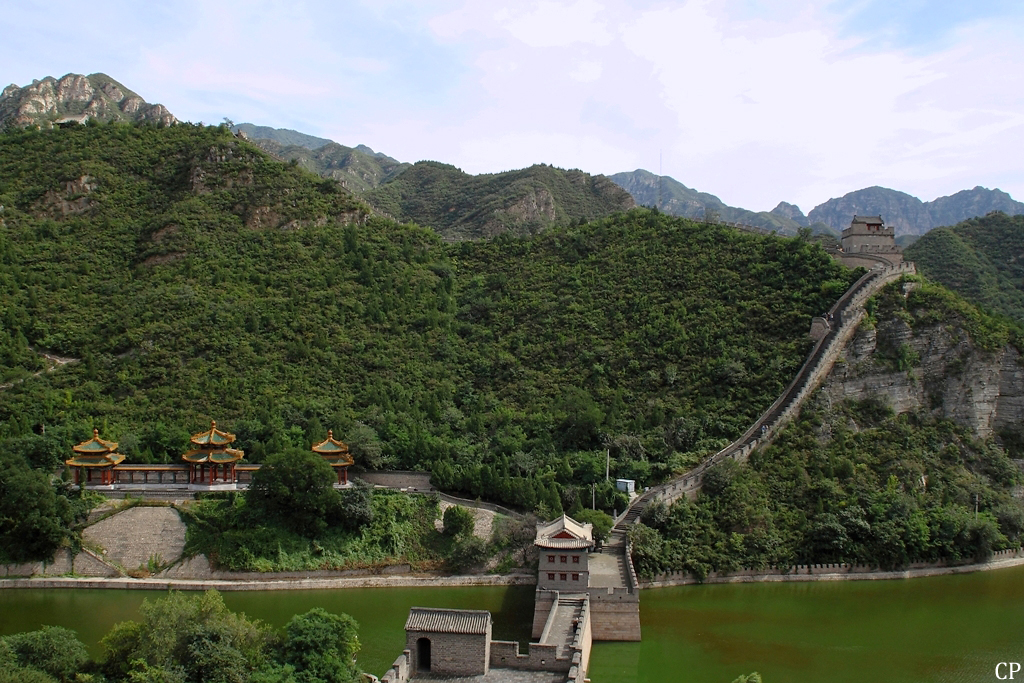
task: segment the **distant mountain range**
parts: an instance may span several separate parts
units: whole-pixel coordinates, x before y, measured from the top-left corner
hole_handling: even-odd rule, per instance
[[[820,204],[805,215],[798,206],[782,201],[773,210],[757,212],[725,204],[717,196],[690,188],[668,176],[659,176],[643,169],[603,177],[540,165],[512,172],[471,176],[443,163],[423,162],[412,166],[363,145],[351,147],[297,131],[242,123],[231,128],[277,158],[295,163],[316,174],[338,180],[346,188],[399,219],[430,225],[449,238],[480,237],[511,229],[518,233],[535,231],[551,225],[596,218],[635,204],[654,206],[671,215],[745,224],[789,234],[809,226],[813,232],[839,234],[855,214],[880,215],[895,229],[899,242],[908,243],[938,226],[953,224],[997,210],[1012,216],[1024,213],[1024,205],[1000,190],[977,187],[927,202],[902,192],[877,186],[858,190]],[[150,121],[169,126],[178,120],[161,104],[151,104],[104,73],[88,75],[68,74],[59,79],[48,77],[23,87],[10,84],[0,95],[0,127],[36,125],[44,127],[91,120],[139,122]]]
[[[888,225],[894,227],[897,235],[921,235],[939,226],[952,226],[965,220],[997,211],[1010,215],[1024,214],[1024,203],[1013,200],[1010,195],[997,189],[991,190],[979,186],[926,202],[903,192],[875,186],[849,193],[840,198],[831,199],[816,207],[807,215],[810,221],[823,223],[835,229],[847,228],[853,215],[882,215]]]
[[[84,123],[91,119],[102,121],[151,121],[164,125],[171,125],[178,120],[162,105],[148,103],[135,93],[105,74],[97,73],[92,75],[68,74],[59,79],[48,77],[23,87],[13,84],[5,88],[0,95],[0,130],[12,126],[18,127],[36,125],[46,128],[63,123]]]
[[[612,180],[629,192],[639,204],[656,207],[670,214],[703,220],[710,212],[723,221],[741,223],[785,233],[793,233],[801,227],[811,227],[814,232],[829,232],[837,234],[847,227],[854,215],[881,215],[888,225],[895,227],[897,236],[919,236],[938,226],[950,225],[994,211],[1001,211],[1009,215],[1024,214],[1024,203],[1015,201],[1005,192],[978,187],[926,202],[903,192],[877,186],[855,191],[820,204],[805,215],[798,206],[782,201],[771,212],[756,212],[724,204],[718,197],[689,188],[668,176],[659,176],[645,170],[639,169],[633,172],[611,175]]]

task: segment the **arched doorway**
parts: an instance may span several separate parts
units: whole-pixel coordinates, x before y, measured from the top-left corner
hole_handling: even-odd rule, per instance
[[[431,669],[431,643],[429,639],[424,637],[417,640],[417,671],[422,672],[429,672]]]

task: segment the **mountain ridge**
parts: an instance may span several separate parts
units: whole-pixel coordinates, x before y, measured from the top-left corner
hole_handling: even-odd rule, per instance
[[[58,79],[48,76],[27,86],[9,85],[0,94],[0,129],[33,125],[45,127],[68,123],[85,123],[90,120],[132,122],[148,121],[161,125],[172,125],[178,121],[162,104],[150,104],[135,92],[103,73],[85,75],[70,73]]]

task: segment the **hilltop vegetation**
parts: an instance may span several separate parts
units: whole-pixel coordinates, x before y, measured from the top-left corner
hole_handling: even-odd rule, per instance
[[[355,193],[365,193],[391,180],[411,166],[407,163],[403,163],[363,146],[351,148],[330,141],[311,149],[309,144],[283,144],[271,139],[254,138],[253,143],[276,158],[289,162],[294,160],[301,167],[320,176],[338,181],[346,188]]]
[[[1024,324],[1024,215],[1009,216],[999,211],[952,226],[932,230],[906,249],[906,258],[913,261],[923,275],[950,288],[972,302]]]
[[[577,170],[566,171],[545,165],[536,165],[526,169],[494,174],[469,175],[451,165],[425,161],[415,164],[384,185],[365,194],[366,201],[402,222],[410,221],[432,228],[448,240],[474,239],[509,232],[518,235],[534,234],[554,226],[563,226],[604,217],[630,208],[635,204],[629,195],[604,176],[592,176]]]
[[[788,382],[808,350],[807,324],[843,292],[853,276],[815,245],[799,240],[756,236],[637,210],[581,226],[554,228],[538,236],[444,245],[432,231],[375,218],[338,184],[271,159],[224,128],[107,126],[8,133],[0,138],[0,295],[4,335],[0,340],[0,373],[14,385],[0,393],[0,434],[8,451],[44,468],[58,465],[72,443],[88,437],[95,425],[135,462],[178,460],[189,435],[215,420],[236,434],[250,462],[323,438],[328,427],[352,444],[359,466],[431,468],[448,487],[548,511],[578,506],[582,487],[603,478],[604,448],[611,448],[613,472],[647,482],[694,462],[740,433]],[[82,360],[33,378],[40,349]],[[600,492],[599,506],[622,507],[611,491]]]

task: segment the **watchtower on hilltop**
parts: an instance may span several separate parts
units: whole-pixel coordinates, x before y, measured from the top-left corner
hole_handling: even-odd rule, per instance
[[[903,262],[902,249],[896,245],[894,229],[886,226],[881,216],[863,216],[855,215],[849,227],[843,230],[841,238],[841,250],[835,256],[846,265],[852,268],[863,266],[867,268],[894,266]]]

